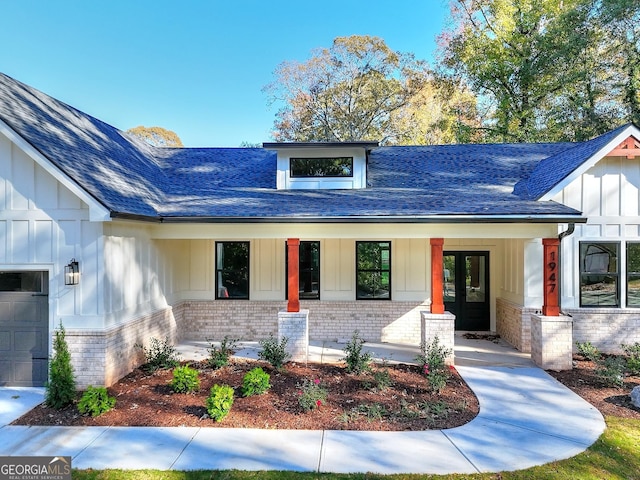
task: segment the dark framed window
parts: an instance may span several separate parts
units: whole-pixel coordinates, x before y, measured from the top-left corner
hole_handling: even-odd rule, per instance
[[[380,242],[364,241],[358,241],[356,244],[356,299],[385,300],[391,300],[391,242],[387,241]]]
[[[249,299],[249,260],[250,246],[249,242],[216,242],[216,299]]]
[[[620,244],[616,242],[580,242],[580,307],[594,307],[603,306],[620,307],[619,282],[619,254]]]
[[[299,250],[299,299],[303,300],[312,299],[320,299],[320,241],[300,241]],[[288,257],[286,249],[286,241],[285,244],[285,293],[287,299],[288,297]]]
[[[626,246],[626,307],[640,307],[640,242],[629,242]]]
[[[290,177],[353,177],[353,157],[327,157],[323,158],[290,158]]]

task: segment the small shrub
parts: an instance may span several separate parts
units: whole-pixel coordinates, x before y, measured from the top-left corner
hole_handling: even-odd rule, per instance
[[[182,366],[180,367],[176,367],[173,372],[173,378],[171,384],[173,391],[177,393],[190,393],[198,390],[200,386],[200,381],[198,371],[188,366]]]
[[[346,355],[343,359],[346,363],[346,368],[348,372],[358,374],[370,370],[370,365],[372,356],[370,352],[363,352],[362,349],[365,342],[360,336],[357,329],[353,334],[351,339],[347,344],[344,349]]]
[[[206,400],[206,406],[208,414],[214,421],[218,422],[223,420],[227,415],[231,409],[234,399],[234,392],[233,388],[227,385],[222,385],[216,384],[211,387],[210,393]]]
[[[600,358],[597,362],[595,373],[601,382],[607,386],[621,388],[624,384],[624,376],[625,362],[623,358],[616,356],[612,356],[608,357]]]
[[[82,415],[89,414],[93,417],[96,417],[111,410],[116,405],[116,398],[109,396],[106,387],[94,387],[90,385],[83,395],[78,404],[78,410]]]
[[[270,378],[269,374],[265,372],[261,367],[255,367],[243,376],[242,393],[244,397],[255,395],[259,395],[267,391],[271,386],[269,382]]]
[[[145,357],[146,362],[143,368],[148,372],[153,372],[159,369],[170,369],[176,367],[179,363],[178,355],[174,346],[169,343],[168,336],[163,341],[153,337],[150,340],[150,345],[148,349],[141,345],[136,343],[135,347],[142,349]]]
[[[298,403],[305,412],[321,407],[327,401],[328,391],[321,383],[319,379],[315,379],[312,381],[308,379],[304,379],[303,384],[298,386]]]
[[[57,409],[61,409],[70,404],[76,396],[76,383],[72,365],[71,364],[71,357],[66,340],[64,328],[61,323],[59,329],[55,331],[55,337],[53,346],[54,350],[54,354],[49,364],[49,380],[45,386],[45,402],[47,406]]]
[[[369,421],[377,420],[381,420],[389,414],[383,404],[377,403],[372,404],[362,404],[357,407],[359,413],[364,414]]]
[[[393,383],[388,369],[385,364],[383,368],[369,371],[367,377],[363,381],[363,385],[365,389],[383,391],[389,388]]]
[[[281,369],[284,364],[292,355],[286,351],[286,346],[288,342],[288,337],[283,336],[280,341],[274,338],[273,334],[270,334],[269,338],[261,340],[259,343],[262,349],[258,354],[259,358],[268,362],[276,369]]]
[[[445,363],[445,358],[451,354],[451,350],[440,344],[438,336],[435,336],[431,343],[422,342],[420,346],[421,350],[421,354],[415,357],[415,359],[426,377],[430,388],[433,392],[440,393],[445,387],[450,374],[449,369]]]
[[[597,348],[588,341],[586,342],[576,342],[577,351],[579,355],[590,361],[597,362],[601,357],[601,355]]]
[[[232,338],[227,335],[222,340],[219,347],[212,343],[208,349],[209,354],[208,363],[211,368],[218,369],[224,367],[229,363],[229,359],[233,353],[239,339]]]
[[[640,375],[640,342],[635,342],[633,345],[621,344],[621,347],[626,355],[626,368],[630,375]]]

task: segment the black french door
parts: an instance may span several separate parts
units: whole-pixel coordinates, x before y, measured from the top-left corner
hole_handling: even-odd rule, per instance
[[[476,331],[489,330],[490,326],[489,266],[489,252],[484,251],[445,251],[443,257],[443,281],[445,309],[456,316],[455,325],[455,330],[467,330]]]

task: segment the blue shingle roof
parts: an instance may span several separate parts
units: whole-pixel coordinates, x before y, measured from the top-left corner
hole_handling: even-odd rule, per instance
[[[624,125],[614,130],[588,141],[576,144],[571,148],[551,156],[539,162],[531,174],[517,183],[514,189],[514,193],[522,198],[537,200],[557,185],[575,170],[609,143],[629,125]]]
[[[584,157],[607,141],[601,138],[582,144],[499,144],[400,147],[377,147],[370,152],[368,164],[368,188],[356,190],[276,190],[276,152],[260,148],[160,148],[152,147],[107,124],[0,73],[0,118],[49,160],[115,215],[128,215],[167,220],[178,218],[195,221],[206,219],[308,219],[402,217],[415,218],[444,216],[531,217],[579,218],[580,212],[555,202],[537,201],[536,195],[559,177],[560,167],[575,168],[573,159]],[[554,176],[548,176],[545,164],[550,161]]]

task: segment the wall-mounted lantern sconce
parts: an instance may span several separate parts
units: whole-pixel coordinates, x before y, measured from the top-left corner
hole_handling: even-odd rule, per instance
[[[75,259],[71,259],[68,265],[65,266],[64,271],[64,275],[65,285],[77,285],[79,282],[80,273],[79,270],[79,263]]]

